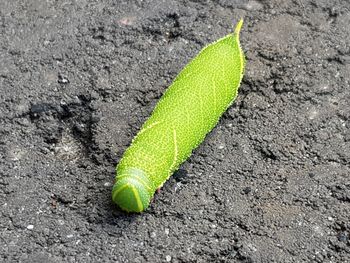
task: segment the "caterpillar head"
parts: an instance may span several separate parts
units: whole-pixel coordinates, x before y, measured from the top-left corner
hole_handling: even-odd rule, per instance
[[[112,191],[112,201],[119,205],[121,209],[130,212],[142,212],[148,207],[151,200],[151,196],[153,191],[153,184],[147,176],[142,170],[135,168],[129,168],[118,172],[120,172],[116,179],[117,179]]]

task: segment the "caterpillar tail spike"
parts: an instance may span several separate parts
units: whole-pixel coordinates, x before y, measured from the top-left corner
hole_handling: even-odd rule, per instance
[[[215,126],[223,114],[236,98],[240,84],[244,74],[245,60],[244,54],[240,45],[239,35],[244,20],[240,20],[237,24],[234,32],[203,48],[197,56],[184,67],[156,105],[151,115],[146,121],[125,152],[116,169],[116,182],[112,191],[112,200],[127,212],[141,212],[147,209],[156,190],[160,188],[171,175],[191,154],[194,149],[203,141],[205,137]]]

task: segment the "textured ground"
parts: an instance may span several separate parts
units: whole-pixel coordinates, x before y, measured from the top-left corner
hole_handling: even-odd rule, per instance
[[[74,1],[0,0],[0,258],[1,262],[344,262],[350,262],[350,3],[346,0],[200,1],[150,1],[78,0]],[[114,167],[140,126],[150,113],[162,93],[185,64],[206,44],[230,32],[240,16],[246,21],[240,38],[247,57],[246,73],[237,101],[225,114],[219,124],[176,174],[167,182],[146,213],[139,215],[126,215],[111,203],[110,195],[114,174]]]

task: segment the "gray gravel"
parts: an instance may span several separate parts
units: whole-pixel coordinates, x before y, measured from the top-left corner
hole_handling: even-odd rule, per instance
[[[0,0],[0,262],[350,262],[350,2],[343,0],[300,0],[242,1],[234,0],[150,1],[78,0],[74,1]],[[164,186],[146,213],[138,215],[122,213],[111,201],[110,194],[113,182],[115,166],[143,122],[149,115],[160,96],[181,69],[203,46],[231,32],[235,23],[242,17],[245,21],[241,41],[247,57],[246,74],[236,103],[226,112],[218,125],[182,167]]]

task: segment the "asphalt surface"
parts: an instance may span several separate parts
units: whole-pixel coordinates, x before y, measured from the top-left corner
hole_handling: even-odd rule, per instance
[[[199,1],[113,1],[109,0],[43,1],[0,0],[0,262],[350,262],[350,2],[345,0]],[[205,45],[231,32],[235,24],[242,17],[245,22],[240,39],[247,58],[246,72],[237,100],[202,144],[156,195],[149,209],[143,214],[126,214],[113,205],[110,197],[115,167],[122,154],[164,91],[187,62]]]

